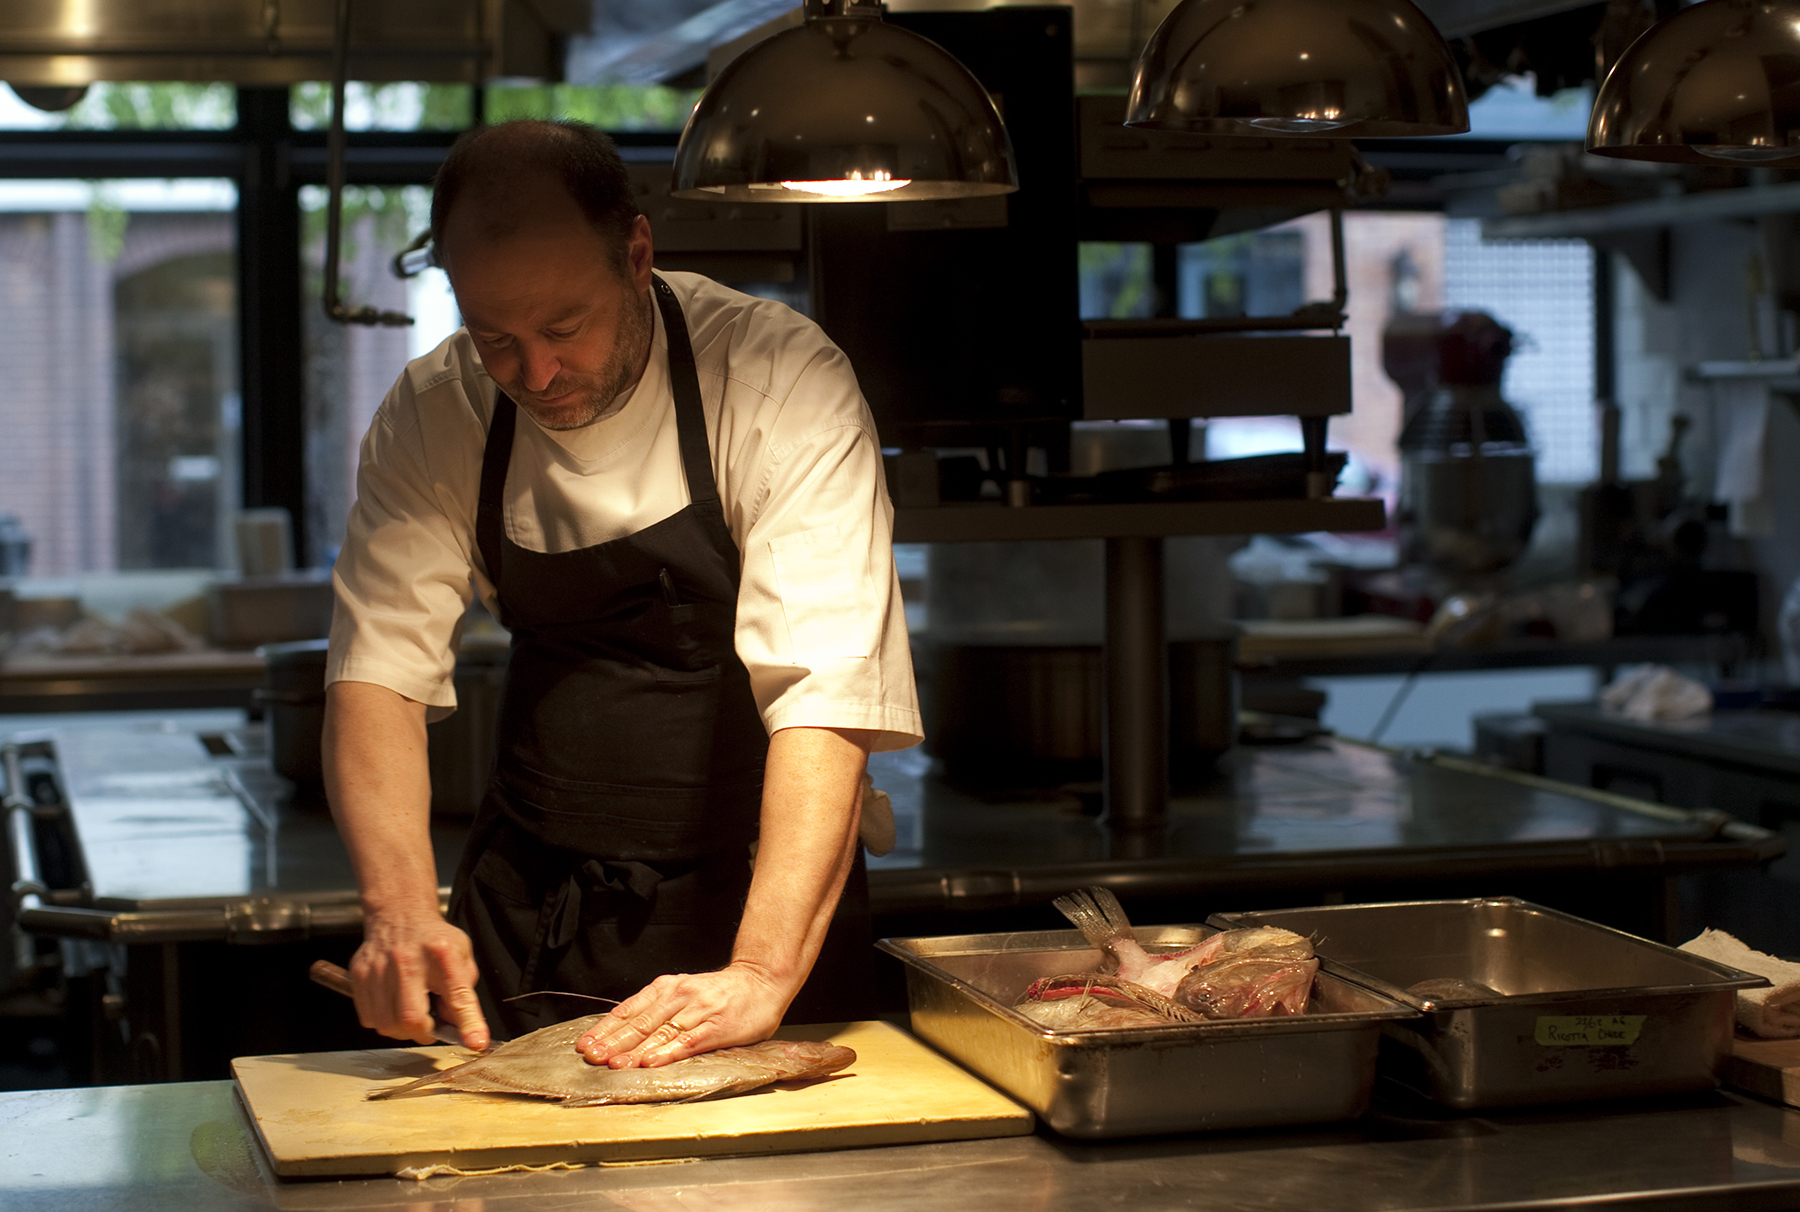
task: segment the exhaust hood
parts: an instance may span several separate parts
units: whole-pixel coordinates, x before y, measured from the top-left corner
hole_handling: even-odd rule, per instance
[[[252,85],[276,85],[331,78],[335,0],[9,0],[0,6],[0,79],[23,87],[68,88],[103,81],[213,81]],[[358,79],[479,83],[497,77],[562,78],[565,39],[589,31],[590,0],[382,0],[357,6],[350,41],[351,74]]]

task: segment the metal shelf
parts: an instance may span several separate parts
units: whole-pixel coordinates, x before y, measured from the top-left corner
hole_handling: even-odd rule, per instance
[[[895,510],[894,541],[905,543],[972,541],[1010,541],[1112,538],[1151,538],[1184,535],[1265,534],[1379,530],[1386,524],[1384,505],[1380,499],[1334,498],[1031,506],[1013,509],[995,503],[946,505],[933,508],[904,508]]]

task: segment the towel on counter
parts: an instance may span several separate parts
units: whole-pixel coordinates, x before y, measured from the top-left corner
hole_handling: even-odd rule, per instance
[[[1766,1038],[1800,1038],[1800,963],[1788,962],[1752,949],[1727,932],[1707,928],[1696,938],[1681,945],[1680,950],[1768,978],[1772,987],[1737,990],[1737,1022],[1745,1031]]]
[[[1711,712],[1713,702],[1711,692],[1703,685],[1665,666],[1645,664],[1626,667],[1600,694],[1600,702],[1606,712],[1645,722],[1691,718]]]

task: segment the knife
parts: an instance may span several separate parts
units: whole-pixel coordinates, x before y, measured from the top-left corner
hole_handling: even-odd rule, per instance
[[[354,997],[354,989],[351,977],[344,968],[326,960],[317,960],[309,967],[309,976],[316,983],[348,997]],[[434,1021],[432,1034],[434,1039],[442,1043],[458,1047],[465,1047],[458,1028],[446,1022]]]

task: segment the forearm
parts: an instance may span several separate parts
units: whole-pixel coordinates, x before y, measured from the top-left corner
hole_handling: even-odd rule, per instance
[[[790,997],[798,991],[820,950],[856,853],[862,778],[874,734],[851,730],[789,727],[772,735],[766,762],[758,859],[733,951],[733,963],[753,967]]]
[[[429,830],[430,793],[424,706],[386,688],[368,683],[340,682],[329,686],[322,748],[328,801],[349,854],[366,914],[436,913],[438,886]]]

